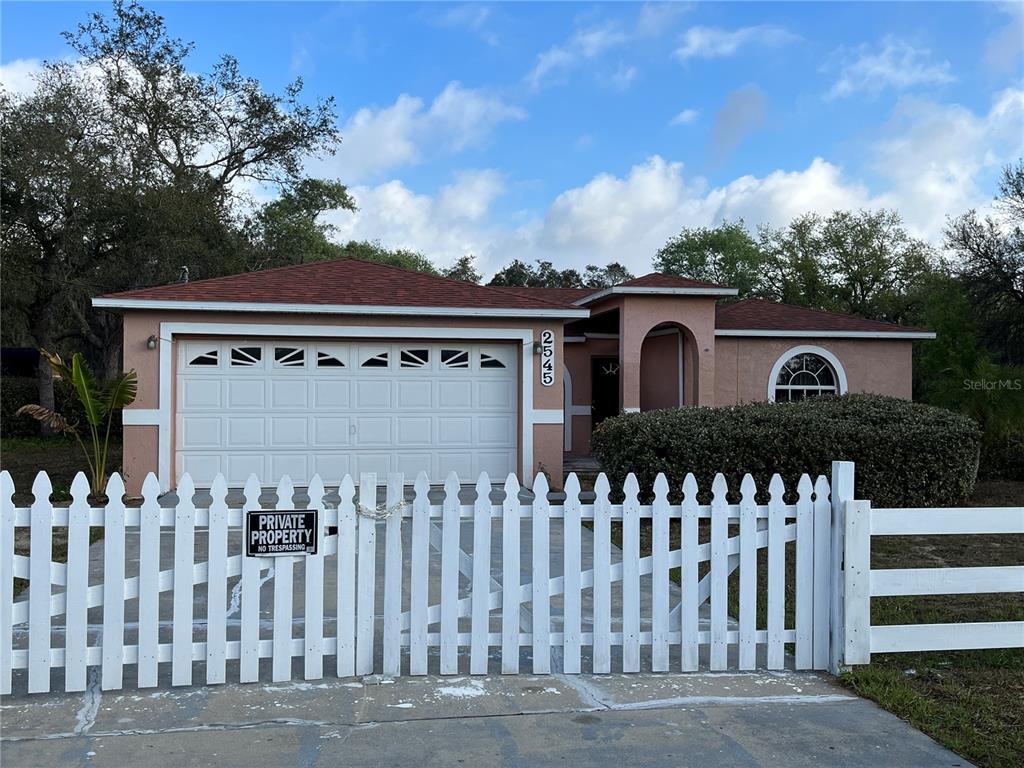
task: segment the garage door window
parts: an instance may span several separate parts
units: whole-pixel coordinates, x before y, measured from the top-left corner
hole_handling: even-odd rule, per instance
[[[506,368],[506,365],[500,360],[486,353],[481,352],[480,357],[480,367],[483,369],[497,369]]]
[[[258,346],[242,346],[240,347],[231,347],[230,356],[230,365],[233,367],[247,367],[256,366],[260,364],[262,360],[262,348]]]
[[[188,363],[189,367],[217,367],[219,360],[219,351],[216,347],[202,352],[196,355],[192,356]]]
[[[300,347],[283,347],[279,346],[274,348],[274,354],[275,366],[280,367],[304,367],[305,363],[305,349]]]
[[[400,368],[423,368],[429,366],[429,350],[425,349],[402,349],[400,356]]]
[[[469,352],[466,350],[450,349],[441,349],[441,362],[443,368],[457,369],[458,368],[469,368]]]
[[[317,368],[342,368],[346,366],[340,357],[337,352],[320,349],[317,353]]]
[[[380,353],[371,355],[365,358],[361,364],[361,367],[366,368],[389,368],[389,352],[382,352]]]

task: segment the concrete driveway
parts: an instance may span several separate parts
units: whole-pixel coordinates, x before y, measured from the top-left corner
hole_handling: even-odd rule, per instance
[[[2,702],[2,763],[6,768],[48,766],[144,766],[148,768],[298,766],[595,766],[815,766],[931,768],[969,764],[893,716],[815,673],[762,673],[509,676],[340,680],[101,693],[41,695]]]

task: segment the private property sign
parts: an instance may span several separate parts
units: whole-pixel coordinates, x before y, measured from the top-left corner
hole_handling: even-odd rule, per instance
[[[316,554],[318,543],[318,510],[293,510],[277,511],[261,510],[247,512],[246,545],[246,554],[253,557],[304,554]]]

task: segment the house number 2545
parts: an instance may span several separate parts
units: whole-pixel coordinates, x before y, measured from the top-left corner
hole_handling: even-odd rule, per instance
[[[541,384],[546,387],[554,386],[555,380],[555,334],[551,329],[546,329],[541,332],[541,339],[540,343],[541,351],[540,375],[541,379]]]

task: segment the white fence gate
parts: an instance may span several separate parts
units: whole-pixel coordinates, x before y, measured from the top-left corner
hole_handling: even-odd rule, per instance
[[[140,507],[125,507],[121,478],[111,477],[106,507],[90,508],[85,476],[75,477],[70,507],[53,507],[48,476],[36,477],[31,508],[15,508],[11,476],[0,472],[0,693],[10,693],[16,680],[30,692],[85,690],[91,675],[104,690],[171,685],[359,675],[517,673],[678,671],[769,668],[829,669],[869,660],[871,651],[1024,644],[1022,623],[924,627],[870,627],[870,595],[986,590],[1021,591],[1021,568],[935,569],[913,573],[869,570],[870,535],[1024,531],[1024,510],[870,510],[868,503],[853,500],[853,464],[835,462],[832,481],[801,477],[792,504],[785,503],[783,481],[774,477],[761,504],[752,478],[746,477],[733,504],[721,474],[712,484],[710,504],[700,504],[692,475],[675,490],[659,475],[650,504],[642,504],[635,476],[628,477],[618,504],[602,474],[585,504],[576,475],[569,475],[563,500],[550,494],[545,477],[538,474],[528,503],[514,475],[496,489],[484,474],[472,491],[450,476],[440,497],[421,474],[408,500],[402,475],[391,475],[381,490],[374,475],[362,475],[358,489],[349,476],[328,493],[317,476],[303,495],[283,479],[270,509],[317,508],[324,534],[316,555],[254,558],[243,555],[244,511],[260,509],[262,488],[253,476],[236,501],[218,477],[206,506],[195,507],[192,481],[183,476],[175,507],[162,507],[156,478],[147,478]],[[53,561],[53,542],[67,542],[67,563]],[[102,541],[90,546],[90,528],[103,528]],[[760,556],[767,578],[758,578]]]

